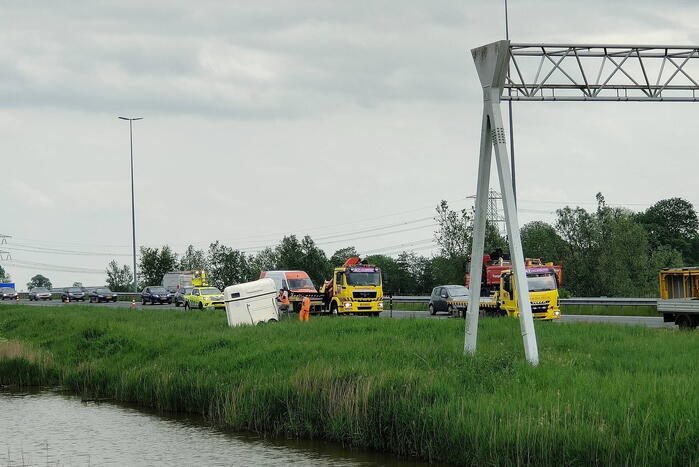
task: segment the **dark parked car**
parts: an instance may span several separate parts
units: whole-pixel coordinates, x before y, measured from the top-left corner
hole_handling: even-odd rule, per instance
[[[16,300],[18,296],[18,294],[14,288],[10,287],[3,287],[1,288],[0,289],[0,299],[3,300]]]
[[[28,295],[29,300],[31,301],[48,300],[52,300],[52,293],[48,289],[41,287],[38,287],[31,289]]]
[[[188,287],[183,287],[181,288],[174,294],[173,301],[176,307],[178,307],[185,304],[185,296],[191,294],[193,287],[192,287],[186,286]]]
[[[433,288],[429,304],[429,311],[432,316],[441,311],[445,311],[452,315],[459,314],[466,310],[466,303],[469,299],[469,291],[465,286],[457,285],[446,285]]]
[[[164,287],[160,286],[149,286],[142,291],[141,296],[142,304],[145,305],[148,303],[155,304],[172,303],[173,294],[167,291]]]
[[[85,294],[81,287],[69,287],[62,292],[61,297],[61,301],[65,302],[69,300],[72,301],[85,301]]]
[[[117,302],[117,294],[110,289],[105,287],[93,289],[89,294],[89,299],[90,303],[110,302],[108,301]]]

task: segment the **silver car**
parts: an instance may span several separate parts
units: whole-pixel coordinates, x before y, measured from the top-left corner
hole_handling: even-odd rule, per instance
[[[29,300],[31,301],[48,300],[52,300],[52,294],[47,288],[41,287],[38,287],[31,289],[28,295]]]

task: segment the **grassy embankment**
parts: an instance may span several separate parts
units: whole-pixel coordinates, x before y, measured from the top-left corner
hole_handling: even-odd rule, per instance
[[[631,316],[649,316],[660,317],[655,306],[629,306],[607,305],[561,305],[562,314],[585,315]],[[406,303],[394,304],[394,310],[411,311],[427,311],[427,303]],[[388,301],[385,304],[385,310],[389,310]]]
[[[426,458],[473,465],[520,464],[689,465],[699,463],[699,333],[623,326],[536,323],[542,362],[536,369],[524,363],[517,320],[482,319],[478,355],[464,357],[462,320],[397,320],[362,318],[312,318],[308,324],[290,320],[278,324],[230,330],[221,312],[187,312],[149,308],[137,311],[70,305],[54,307],[0,306],[0,384],[59,385],[84,394],[140,403],[163,410],[201,413],[224,427],[308,438],[320,438]]]

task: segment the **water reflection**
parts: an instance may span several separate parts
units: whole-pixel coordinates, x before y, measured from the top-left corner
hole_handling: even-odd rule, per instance
[[[164,465],[192,466],[196,465],[219,466],[237,465],[276,466],[288,465],[299,466],[421,466],[427,464],[411,461],[406,461],[378,453],[347,450],[332,443],[266,440],[251,436],[227,433],[216,429],[199,417],[150,413],[141,409],[107,403],[81,402],[79,398],[51,391],[16,391],[0,390],[0,465],[18,466],[89,465],[151,466]]]

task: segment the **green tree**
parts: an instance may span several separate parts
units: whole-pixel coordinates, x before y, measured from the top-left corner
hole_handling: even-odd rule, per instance
[[[269,247],[268,246],[254,255],[250,255],[248,260],[251,273],[257,278],[262,271],[269,271],[278,269],[278,256],[275,250]]]
[[[11,282],[11,278],[9,274],[5,271],[3,267],[0,264],[0,282]]]
[[[535,221],[525,224],[521,229],[521,238],[524,255],[529,258],[540,258],[544,261],[561,261],[564,255],[566,247],[565,242],[551,225],[541,221]]]
[[[564,275],[565,286],[574,296],[643,296],[649,290],[654,290],[655,286],[649,273],[652,269],[647,236],[642,226],[636,222],[636,216],[628,210],[607,207],[603,195],[597,193],[598,206],[596,212],[590,213],[583,209],[566,207],[557,211],[558,218],[556,227],[567,244],[562,258],[565,264]]]
[[[72,286],[74,287],[78,287],[82,288],[83,286],[82,282],[76,282],[78,281],[74,282]]]
[[[52,288],[52,284],[50,280],[46,277],[40,274],[36,274],[38,275],[33,276],[27,284],[27,289],[30,290],[37,287],[42,287],[46,288],[50,290]]]
[[[466,258],[450,258],[440,255],[430,258],[428,270],[431,278],[431,283],[426,285],[422,292],[430,292],[434,286],[452,284],[457,285],[461,285],[465,284],[465,277],[467,272],[466,265],[467,265]]]
[[[177,256],[167,245],[160,249],[156,248],[140,247],[140,259],[139,263],[140,275],[142,286],[155,285],[161,284],[164,274],[177,268],[178,265]]]
[[[110,289],[116,292],[128,292],[133,289],[132,284],[133,276],[129,266],[127,265],[119,266],[116,260],[112,260],[108,265],[106,271],[107,277],[106,282]]]
[[[403,272],[395,259],[389,256],[380,254],[378,255],[371,255],[366,257],[367,262],[376,266],[381,270],[383,283],[383,289],[385,294],[391,293],[396,294],[407,293],[403,290],[402,277]]]
[[[208,260],[210,267],[208,277],[210,283],[222,290],[228,286],[249,281],[255,279],[254,274],[250,269],[246,255],[239,251],[231,248],[217,241],[209,245]]]
[[[329,261],[332,267],[337,267],[343,264],[348,258],[359,256],[359,255],[354,246],[350,246],[348,247],[342,248],[335,251],[331,256]]]
[[[485,236],[484,243],[484,250],[486,253],[491,252],[498,250],[504,253],[509,253],[509,245],[506,238],[500,234],[500,232],[496,226],[490,222],[486,222]]]
[[[186,271],[195,270],[205,270],[208,268],[208,264],[205,250],[197,249],[192,245],[190,244],[180,259],[179,264],[179,268]]]
[[[447,201],[442,200],[436,209],[437,214],[435,220],[437,224],[437,229],[434,234],[434,238],[440,249],[443,256],[454,258],[459,257],[464,258],[470,253],[472,234],[472,219],[465,208],[458,212],[451,210],[448,205]]]
[[[323,250],[316,246],[311,237],[306,235],[300,242],[294,234],[289,236],[285,236],[275,250],[278,258],[278,268],[288,270],[301,270],[306,272],[312,280],[316,286],[322,285],[324,281],[330,277],[332,268]]]
[[[301,249],[301,244],[295,235],[284,236],[278,245],[276,246],[275,251],[278,263],[278,267],[283,270],[290,270],[301,269],[303,266],[303,253]]]
[[[672,198],[659,201],[651,206],[644,212],[639,214],[637,218],[647,231],[650,243],[654,249],[662,245],[666,245],[680,252],[683,256],[687,264],[699,264],[699,219],[692,203],[681,198]]]

